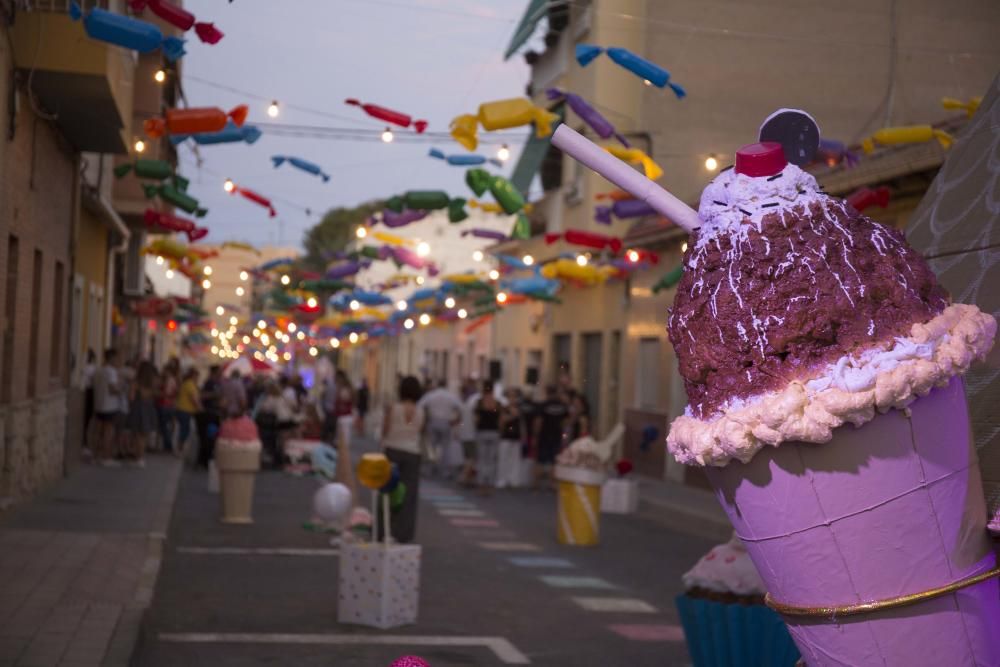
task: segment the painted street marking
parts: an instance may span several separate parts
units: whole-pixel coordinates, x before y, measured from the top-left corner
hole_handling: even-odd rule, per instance
[[[598,577],[582,576],[543,575],[539,577],[545,584],[553,587],[562,588],[583,588],[606,589],[614,589],[618,587],[609,582]]]
[[[515,647],[510,641],[503,637],[472,636],[468,637],[451,636],[386,635],[349,634],[220,633],[159,633],[159,641],[179,643],[256,644],[300,644],[356,646],[374,645],[407,647],[430,646],[464,647],[489,649],[503,664],[530,664],[529,658]]]
[[[612,625],[608,626],[610,630],[627,639],[635,641],[659,641],[680,642],[685,641],[684,632],[682,627],[675,625],[635,624],[637,625]]]
[[[656,608],[641,600],[636,599],[624,598],[590,597],[574,597],[573,600],[576,604],[587,611],[602,612],[641,613],[657,613]]]
[[[453,525],[460,527],[499,527],[499,522],[493,519],[477,518],[452,518],[448,521]]]
[[[522,556],[518,557],[509,557],[508,561],[514,565],[519,567],[534,568],[551,568],[555,569],[562,568],[571,568],[575,566],[569,561],[561,558],[538,556]]]
[[[490,541],[505,540],[515,540],[518,536],[514,531],[499,529],[461,529],[461,536],[471,539],[485,539]]]
[[[538,545],[522,542],[482,542],[477,545],[484,549],[494,551],[529,551],[531,552],[543,550]]]
[[[442,516],[471,517],[485,517],[486,515],[484,511],[473,509],[439,509],[438,511]]]
[[[301,548],[251,548],[229,547],[177,547],[176,551],[182,554],[205,555],[241,555],[264,556],[298,556],[321,557],[334,557],[339,555],[339,550],[335,549]]]

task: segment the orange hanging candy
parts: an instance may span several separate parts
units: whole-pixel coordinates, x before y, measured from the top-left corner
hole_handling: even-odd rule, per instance
[[[248,114],[248,105],[239,105],[227,113],[218,107],[205,107],[167,110],[163,118],[152,118],[144,121],[143,126],[147,135],[152,138],[159,138],[168,132],[175,135],[181,134],[187,135],[222,131],[226,126],[227,120],[231,119],[236,126],[242,126]]]

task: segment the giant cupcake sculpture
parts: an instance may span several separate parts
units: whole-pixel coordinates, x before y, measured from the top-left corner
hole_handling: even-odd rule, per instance
[[[801,167],[815,152],[820,132],[808,114],[782,109],[761,127],[761,142],[739,149],[734,168],[722,171],[704,191],[697,214],[638,173],[623,170],[570,128],[559,127],[552,142],[692,233],[668,326],[690,402],[685,413],[672,423],[666,444],[678,461],[703,467],[766,586],[768,604],[783,616],[807,665],[1000,665],[1000,574],[985,531],[986,514],[961,375],[991,348],[997,321],[972,306],[952,303],[921,256],[908,246],[899,232],[870,220],[840,199],[826,195]]]

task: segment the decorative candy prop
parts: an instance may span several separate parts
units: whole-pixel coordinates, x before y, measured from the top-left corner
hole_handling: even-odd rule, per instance
[[[174,232],[185,233],[188,237],[189,241],[195,241],[201,239],[208,234],[208,230],[204,228],[198,228],[193,221],[171,215],[173,214],[156,211],[152,209],[147,209],[144,213],[143,220],[146,227],[151,230],[162,230],[168,232]]]
[[[69,17],[74,21],[82,21],[87,35],[92,38],[142,53],[147,53],[161,48],[165,57],[172,62],[184,55],[184,40],[174,37],[165,37],[159,27],[151,23],[98,8],[93,8],[85,15],[77,2],[70,2]]]
[[[639,56],[624,48],[612,47],[605,49],[594,45],[578,44],[575,51],[576,58],[579,64],[585,67],[603,52],[617,64],[658,88],[670,87],[678,99],[686,97],[686,91],[680,86],[670,81],[670,73],[660,66]]]
[[[373,238],[390,246],[403,246],[410,245],[413,243],[409,239],[405,239],[396,235],[380,231],[375,231],[370,233]]]
[[[475,166],[489,163],[500,168],[503,164],[501,160],[494,158],[488,158],[484,156],[476,154],[467,155],[459,154],[446,156],[443,152],[433,147],[429,152],[429,156],[444,161],[451,166]]]
[[[221,248],[227,248],[246,251],[259,255],[261,254],[258,249],[249,243],[232,241],[227,241],[221,244]]]
[[[499,204],[491,202],[482,202],[475,199],[470,199],[467,203],[470,208],[478,209],[485,213],[501,214],[505,214],[505,212]],[[534,206],[530,203],[525,203],[524,207],[520,210],[523,212],[531,212]]]
[[[217,107],[182,108],[167,109],[163,118],[151,118],[144,121],[143,127],[147,135],[152,138],[159,138],[168,132],[172,135],[184,135],[217,132],[224,130],[229,119],[238,127],[243,125],[249,110],[246,105],[240,105],[231,109],[228,113]]]
[[[528,98],[513,98],[481,104],[476,115],[467,114],[456,117],[450,124],[451,135],[457,142],[470,151],[474,151],[478,147],[477,126],[481,125],[484,130],[492,131],[527,125],[531,123],[535,125],[536,137],[543,138],[552,133],[552,125],[559,120],[558,115],[533,104]]]
[[[609,200],[613,202],[630,200],[635,198],[632,194],[623,190],[618,189],[603,193],[599,193],[595,195],[595,200]]]
[[[327,524],[338,524],[346,518],[351,510],[352,496],[350,489],[342,483],[333,482],[324,485],[317,490],[313,498],[313,514]]]
[[[304,159],[290,156],[272,156],[271,159],[274,167],[278,168],[286,161],[293,166],[310,174],[318,176],[325,182],[330,181],[330,176],[324,172],[318,165]]]
[[[543,266],[540,271],[544,277],[552,279],[558,278],[572,280],[587,284],[601,284],[618,271],[612,267],[605,266],[597,267],[589,264],[581,266],[575,260],[560,258]]]
[[[428,215],[428,211],[405,210],[399,213],[389,210],[381,212],[380,222],[387,227],[392,228],[402,227],[423,219]]]
[[[402,195],[389,198],[385,203],[385,207],[391,211],[398,213],[402,213],[404,209],[424,211],[443,209],[447,209],[449,221],[453,223],[461,222],[469,217],[464,208],[466,200],[462,198],[451,198],[442,190],[419,190],[417,191],[408,191]]]
[[[523,212],[518,212],[514,225],[511,232],[511,239],[524,240],[531,238],[531,222]]]
[[[414,251],[402,246],[393,246],[390,248],[392,257],[398,264],[410,266],[411,268],[420,269],[428,268],[431,264],[423,258],[419,257]]]
[[[462,238],[470,235],[477,238],[489,239],[500,242],[506,241],[510,239],[509,236],[501,232],[489,229],[481,228],[475,228],[470,230],[466,230],[461,233]]]
[[[336,470],[338,458],[338,453],[335,448],[325,444],[322,444],[311,451],[311,464],[313,472],[331,481],[336,478]]]
[[[402,506],[405,501],[407,488],[405,483],[399,481],[388,494],[390,505],[392,509],[397,509]]]
[[[663,276],[652,288],[653,294],[658,293],[663,290],[671,288],[679,282],[683,274],[683,264],[679,264],[678,266]]]
[[[870,154],[875,150],[876,145],[889,146],[912,143],[924,143],[936,139],[944,150],[949,148],[953,142],[953,136],[944,131],[936,129],[929,125],[913,125],[896,127],[884,128],[877,131],[870,137],[863,140],[861,144],[864,152]]]
[[[639,200],[648,202],[656,211],[690,233],[701,227],[701,221],[696,211],[648,178],[644,177],[613,158],[594,144],[568,126],[564,124],[557,128],[553,135],[552,144],[567,154],[601,175],[618,187],[631,193]]]
[[[392,463],[389,478],[383,486],[379,488],[379,493],[392,493],[400,483],[400,472],[397,464]]]
[[[352,299],[358,301],[361,305],[372,306],[390,305],[393,302],[391,298],[378,292],[368,291],[359,289],[355,289],[353,293],[350,295]]]
[[[525,205],[524,199],[520,192],[504,177],[492,174],[480,168],[474,168],[467,171],[465,181],[477,196],[483,195],[488,189],[503,211],[508,214],[513,214],[523,209]]]
[[[970,119],[978,109],[982,101],[982,97],[977,96],[971,98],[965,102],[954,98],[946,97],[942,98],[941,103],[944,109],[949,110],[964,110]]]
[[[559,290],[561,283],[557,280],[539,275],[530,277],[505,280],[502,283],[503,288],[509,292],[516,294],[553,296]]]
[[[165,0],[129,0],[129,5],[135,13],[139,13],[148,6],[151,11],[162,20],[184,31],[188,31],[193,27],[200,40],[205,43],[216,44],[224,35],[212,23],[196,22],[194,15],[184,9]]]
[[[614,137],[625,147],[631,146],[626,138],[618,132],[610,122],[584,99],[578,95],[555,88],[551,88],[546,91],[547,98],[551,100],[563,99],[573,112],[578,116],[602,139],[607,139]]]
[[[311,292],[322,293],[335,292],[341,290],[353,288],[353,284],[344,281],[333,279],[314,279],[310,280],[306,280],[301,283],[302,288]]]
[[[854,192],[846,198],[847,203],[860,212],[872,206],[877,205],[882,208],[886,208],[889,203],[891,195],[888,186],[882,186],[873,190],[864,186]]]
[[[207,213],[207,209],[200,208],[199,201],[186,193],[187,182],[182,179],[175,179],[174,183],[165,182],[159,185],[147,184],[142,185],[147,200],[156,197],[190,214],[201,217]]]
[[[374,104],[361,103],[358,99],[350,98],[344,101],[346,104],[360,107],[367,114],[372,117],[404,128],[408,128],[412,125],[417,133],[423,133],[428,124],[426,120],[413,120],[412,117],[406,114]]]
[[[295,258],[288,257],[284,258],[279,258],[263,263],[256,268],[261,271],[270,271],[281,267],[293,265],[295,262]]]
[[[656,211],[646,202],[634,199],[619,200],[610,206],[595,206],[595,220],[602,224],[611,224],[612,220],[612,216],[619,219],[627,219],[651,215],[655,215]]]
[[[561,238],[566,242],[572,244],[600,250],[609,249],[612,253],[617,254],[622,250],[622,240],[619,238],[581,230],[571,229],[561,234],[555,233],[549,233],[545,234],[545,242],[550,245]]]
[[[239,126],[230,119],[221,131],[215,132],[206,132],[194,134],[171,134],[169,139],[172,144],[177,145],[190,138],[200,145],[213,145],[218,144],[244,142],[248,144],[254,144],[262,135],[261,130],[255,126],[246,124]]]
[[[611,146],[605,148],[606,151],[623,161],[627,162],[634,165],[641,165],[644,175],[651,180],[658,180],[663,174],[662,168],[649,156],[643,151],[637,148],[626,148]]]
[[[355,275],[363,269],[366,265],[359,262],[346,262],[332,265],[328,267],[325,273],[325,278],[331,280],[341,279]]]
[[[133,162],[122,164],[114,168],[114,174],[116,178],[121,178],[130,173],[134,173],[136,177],[141,179],[162,181],[175,176],[174,169],[170,163],[164,160],[144,159],[138,159]]]
[[[270,199],[250,189],[234,185],[229,193],[234,195],[238,194],[246,199],[264,208],[268,209],[269,217],[276,217],[276,212]]]

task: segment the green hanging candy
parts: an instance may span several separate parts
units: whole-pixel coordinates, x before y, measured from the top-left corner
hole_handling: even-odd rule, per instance
[[[448,203],[448,217],[450,223],[458,223],[463,221],[469,217],[465,209],[466,200],[462,198],[455,198]]]
[[[117,178],[121,178],[131,172],[141,179],[157,180],[161,181],[174,176],[174,170],[171,164],[163,160],[138,159],[133,162],[120,165],[114,169],[114,173]]]
[[[201,217],[207,213],[207,210],[199,207],[199,201],[184,192],[182,188],[169,183],[163,183],[159,185],[147,184],[143,185],[144,195],[150,199],[158,195],[164,201],[173,205],[188,213]],[[186,180],[182,183],[186,185]]]
[[[366,258],[371,259],[380,259],[379,247],[370,245],[364,245],[360,250],[360,255]]]
[[[652,292],[656,293],[674,286],[680,281],[683,273],[683,264],[679,264],[677,267],[666,274],[652,287]]]
[[[479,168],[475,168],[467,170],[465,179],[466,183],[475,194],[479,198],[489,189],[493,177],[490,173],[483,169]]]
[[[384,204],[385,208],[394,212],[399,213],[403,211],[404,205],[403,198],[399,196],[393,196],[388,199]]]
[[[403,505],[406,495],[406,484],[400,481],[389,494],[390,504],[391,509],[398,509]]]
[[[518,212],[516,220],[510,234],[512,239],[529,239],[531,236],[531,226],[530,221],[523,212]]]
[[[438,190],[419,190],[404,192],[403,199],[406,208],[417,210],[431,210],[442,209],[448,207],[450,200],[448,196],[444,191]]]
[[[507,214],[513,214],[523,209],[525,202],[523,197],[519,191],[506,179],[500,176],[495,176],[491,178],[489,188],[495,200]]]

